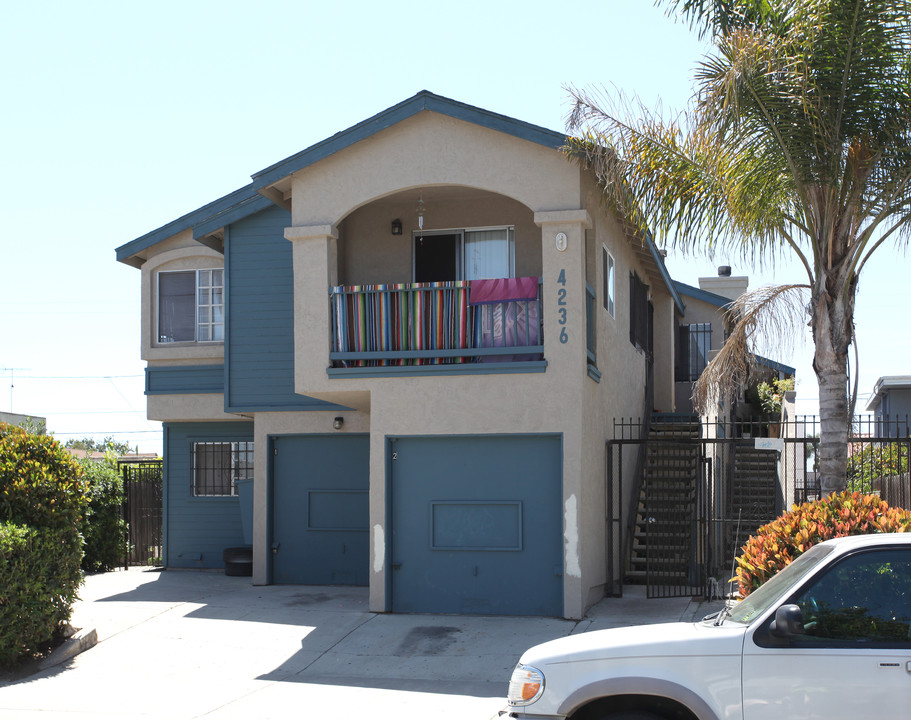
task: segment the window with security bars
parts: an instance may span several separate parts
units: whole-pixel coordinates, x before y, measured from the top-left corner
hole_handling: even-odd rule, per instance
[[[652,352],[651,339],[651,314],[649,292],[649,287],[639,277],[637,273],[633,272],[630,275],[630,305],[629,309],[630,319],[630,342],[639,349],[649,354]]]
[[[676,377],[677,382],[691,382],[697,380],[705,369],[708,363],[711,344],[711,335],[712,329],[710,323],[696,323],[680,326],[678,339]]]
[[[193,488],[195,496],[237,496],[236,480],[253,477],[254,467],[254,442],[198,442],[193,444]]]

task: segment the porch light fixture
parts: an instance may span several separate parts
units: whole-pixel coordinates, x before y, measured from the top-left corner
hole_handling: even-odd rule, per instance
[[[333,428],[336,430],[340,430],[342,427],[345,419],[341,416],[336,416],[333,421]]]
[[[391,221],[391,234],[395,236],[396,235],[402,235],[403,229],[402,221],[398,218]]]

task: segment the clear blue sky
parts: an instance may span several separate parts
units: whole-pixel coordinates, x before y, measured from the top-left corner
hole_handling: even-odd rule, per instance
[[[569,105],[565,86],[613,85],[649,104],[682,110],[691,93],[691,72],[703,50],[687,28],[668,19],[647,0],[538,1],[378,2],[191,1],[144,3],[53,1],[7,4],[0,33],[3,109],[0,113],[0,248],[0,410],[48,417],[48,428],[60,438],[110,435],[148,452],[161,450],[160,424],[146,421],[139,333],[140,271],[115,262],[113,249],[249,182],[249,175],[423,90],[561,131]],[[908,373],[909,338],[901,319],[909,299],[905,257],[888,250],[866,271],[858,301],[862,393],[869,393],[879,375]],[[693,286],[719,264],[730,264],[754,286],[774,280],[804,282],[790,267],[763,274],[731,258],[678,258],[672,253],[668,263],[674,277]],[[798,368],[799,412],[814,412],[817,393],[808,344],[770,356]]]

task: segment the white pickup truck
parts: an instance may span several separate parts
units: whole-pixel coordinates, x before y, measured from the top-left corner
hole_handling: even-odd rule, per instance
[[[911,532],[843,537],[816,545],[740,602],[698,623],[673,623],[598,631],[557,639],[525,651],[510,680],[506,716],[520,720],[767,720],[911,718]]]

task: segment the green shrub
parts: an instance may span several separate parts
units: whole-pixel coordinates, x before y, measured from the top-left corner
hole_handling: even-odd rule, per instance
[[[908,474],[909,466],[909,444],[893,442],[885,444],[868,444],[860,451],[854,453],[848,457],[847,471],[848,488],[853,491],[868,493],[874,489],[874,481],[892,476]]]
[[[81,470],[75,460],[51,437],[29,433],[21,428],[0,423],[0,519],[18,524],[50,529],[68,529],[75,533],[79,531],[87,499],[85,484]]]
[[[793,506],[790,512],[759,528],[743,547],[743,552],[737,559],[736,573],[741,597],[746,596],[805,551],[818,542],[841,536],[888,532],[911,532],[911,511],[891,507],[877,496],[858,493],[843,492],[815,501]]]
[[[77,599],[77,591],[82,578],[79,566],[82,555],[81,536],[67,531],[42,529],[0,521],[0,667],[7,668],[15,664],[22,656],[33,653],[44,643],[50,640],[58,628],[69,619],[73,602]]]
[[[82,562],[83,569],[90,572],[110,570],[118,566],[124,557],[127,523],[122,519],[123,491],[123,482],[114,462],[110,460],[99,462],[86,459],[79,462],[87,480],[89,501],[85,514],[82,530],[85,541],[85,555]]]
[[[0,662],[8,663],[51,639],[55,630],[69,619],[82,577],[80,566],[83,555],[83,540],[81,530],[86,502],[86,486],[80,466],[50,437],[31,433],[19,427],[0,424],[0,521],[4,527],[0,543]]]

